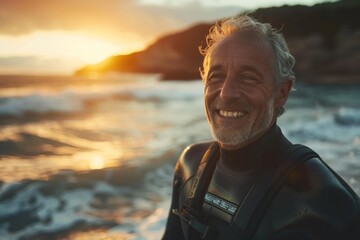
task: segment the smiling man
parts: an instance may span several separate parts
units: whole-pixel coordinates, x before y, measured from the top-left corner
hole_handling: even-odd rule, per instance
[[[310,149],[304,146],[292,144],[282,133],[275,120],[282,114],[295,77],[292,70],[295,62],[282,35],[268,24],[263,24],[246,15],[224,20],[213,27],[207,37],[208,46],[204,51],[204,59],[202,75],[205,85],[204,92],[206,113],[211,130],[216,141],[191,145],[185,149],[180,157],[175,169],[172,204],[163,240],[208,239],[301,240],[360,239],[360,202],[358,197],[348,185]]]
[[[205,82],[205,104],[207,114],[212,131],[216,139],[225,150],[237,149],[250,143],[248,141],[254,141],[274,124],[276,117],[275,111],[285,104],[286,98],[291,88],[291,80],[288,79],[276,87],[274,63],[275,60],[271,44],[259,37],[261,36],[257,33],[250,32],[245,34],[234,33],[218,43],[209,56],[209,70],[204,74]]]

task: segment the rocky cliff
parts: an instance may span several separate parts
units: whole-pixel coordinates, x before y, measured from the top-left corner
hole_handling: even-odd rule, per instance
[[[339,2],[318,4],[310,7],[306,6],[287,6],[259,9],[251,14],[263,22],[269,22],[274,26],[281,29],[296,60],[295,71],[299,81],[318,82],[360,82],[360,13],[360,2],[356,0],[344,0]],[[104,73],[112,71],[142,73],[161,73],[163,80],[176,79],[186,80],[193,79],[200,79],[198,70],[202,62],[202,57],[198,50],[199,46],[205,43],[205,37],[213,23],[209,24],[199,24],[182,31],[159,38],[156,42],[144,50],[127,55],[112,56],[97,64],[86,66],[78,70],[75,74],[84,76],[94,73]]]

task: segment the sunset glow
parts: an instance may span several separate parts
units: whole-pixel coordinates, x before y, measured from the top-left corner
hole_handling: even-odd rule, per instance
[[[122,39],[120,43],[115,43],[97,38],[77,33],[61,31],[53,31],[49,32],[37,32],[27,35],[17,37],[13,36],[2,36],[0,39],[0,51],[2,56],[31,56],[35,55],[40,57],[63,58],[68,59],[70,58],[79,60],[86,64],[95,63],[113,54],[125,54],[136,50],[142,47],[145,44],[139,40],[137,41],[133,39]]]
[[[284,4],[314,4],[324,0],[283,0],[279,1],[271,0],[257,0],[249,2],[239,1],[216,1],[208,0],[190,1],[186,0],[174,1],[157,0],[121,1],[112,0],[94,1],[81,0],[73,1],[68,0],[60,1],[35,0],[30,3],[22,1],[3,0],[1,4],[0,18],[5,23],[0,25],[0,74],[47,74],[51,73],[62,74],[70,74],[87,64],[97,63],[113,55],[124,54],[141,50],[161,36],[184,29],[200,22],[212,22],[218,19],[240,13],[246,9],[254,9],[267,6],[278,6]]]
[[[35,54],[44,57],[67,57],[78,58],[83,61],[89,63],[95,62],[107,56],[107,55],[119,50],[120,46],[113,45],[93,38],[65,32],[37,32],[32,34],[19,37],[4,37],[0,39],[0,47],[2,54],[5,55],[22,56],[26,55],[30,56]],[[8,46],[6,48],[1,46]]]

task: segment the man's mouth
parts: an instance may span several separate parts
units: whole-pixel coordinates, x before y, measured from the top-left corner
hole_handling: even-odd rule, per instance
[[[219,114],[223,117],[228,118],[233,118],[240,117],[244,115],[245,115],[245,113],[240,111],[231,111],[219,110]]]

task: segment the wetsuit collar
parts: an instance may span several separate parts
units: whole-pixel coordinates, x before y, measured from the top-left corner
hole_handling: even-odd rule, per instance
[[[281,143],[281,138],[282,134],[280,128],[275,124],[257,140],[241,149],[233,150],[220,149],[220,159],[219,163],[222,168],[231,172],[235,171],[237,173],[252,171],[255,171],[270,164],[273,164],[273,161],[277,159],[277,155],[278,151],[276,151]]]

